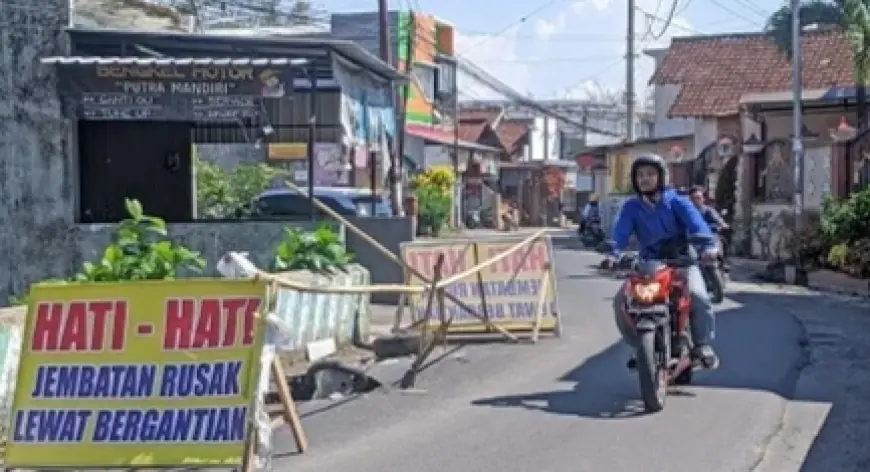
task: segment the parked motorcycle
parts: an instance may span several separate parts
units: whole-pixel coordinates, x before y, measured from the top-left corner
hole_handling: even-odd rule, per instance
[[[637,370],[641,394],[646,412],[658,412],[664,408],[669,384],[682,385],[691,383],[695,367],[691,354],[693,346],[690,333],[691,297],[683,270],[698,263],[695,253],[690,249],[687,254],[671,259],[638,261],[634,270],[629,273],[625,287],[626,305],[622,314],[634,332],[635,357],[630,361],[628,367]]]

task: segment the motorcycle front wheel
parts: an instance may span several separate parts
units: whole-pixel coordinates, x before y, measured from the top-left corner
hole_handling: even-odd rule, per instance
[[[656,332],[652,330],[638,332],[639,336],[636,355],[636,368],[639,378],[641,394],[646,412],[652,413],[661,411],[664,407],[667,394],[667,383],[668,383],[666,366],[661,365],[658,361],[658,354],[656,350]]]

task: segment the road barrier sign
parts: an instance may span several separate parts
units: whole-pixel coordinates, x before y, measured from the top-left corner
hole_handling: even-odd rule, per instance
[[[492,332],[494,327],[500,327],[508,331],[530,331],[534,330],[553,331],[559,329],[559,322],[555,280],[552,261],[552,245],[548,236],[536,238],[504,237],[475,240],[451,240],[415,241],[402,245],[402,255],[405,262],[428,280],[432,280],[437,260],[442,257],[440,286],[445,289],[444,311],[450,323],[448,333],[471,333]],[[428,290],[409,297],[414,322],[420,322],[426,315]],[[428,286],[428,282],[406,270],[406,276],[410,285]],[[428,322],[434,326],[440,323],[433,319]]]
[[[42,284],[32,287],[24,332],[4,467],[10,468],[79,468],[239,466],[245,453],[257,385],[264,331],[257,315],[266,286],[261,281],[199,280],[57,285]]]

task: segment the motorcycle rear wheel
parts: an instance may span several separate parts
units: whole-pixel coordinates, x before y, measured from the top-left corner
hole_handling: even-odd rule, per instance
[[[656,350],[656,331],[640,331],[636,354],[637,370],[639,378],[641,394],[646,413],[660,412],[664,407],[667,394],[668,375],[666,367],[658,362],[658,354]]]

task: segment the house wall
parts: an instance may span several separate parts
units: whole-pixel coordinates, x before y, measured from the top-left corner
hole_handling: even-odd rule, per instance
[[[0,154],[3,163],[0,175],[0,260],[0,302],[12,295],[23,295],[31,283],[50,278],[65,278],[74,273],[85,259],[96,258],[102,246],[108,239],[112,227],[105,225],[76,225],[74,218],[78,195],[76,149],[72,123],[63,112],[57,91],[57,78],[54,68],[39,64],[39,57],[64,56],[69,51],[65,29],[69,23],[69,1],[47,0],[38,3],[28,0],[3,0],[0,9],[2,44],[0,55]],[[283,225],[279,222],[238,223],[221,224],[203,223],[172,225],[171,230],[193,249],[203,251],[212,263],[219,252],[226,248],[245,249],[266,258]],[[373,236],[380,241],[413,237],[409,219],[395,219],[404,223],[369,225]],[[402,276],[394,270],[381,276],[399,282]],[[359,259],[377,257],[359,249]],[[372,277],[375,282],[377,269],[373,269]],[[389,262],[382,260],[378,264],[389,266]],[[409,229],[400,231],[401,224]]]
[[[559,160],[560,156],[560,143],[558,129],[558,122],[555,118],[537,116],[533,120],[529,135],[529,143],[528,160],[535,161]]]
[[[447,56],[454,56],[455,33],[453,27],[428,14],[416,12],[393,11],[388,14],[393,62],[401,72],[408,69],[407,63],[410,57],[412,74],[406,118],[408,124],[435,126],[439,124],[436,114],[435,90],[437,70],[436,55],[440,53]],[[363,12],[361,13],[339,13],[331,15],[331,32],[334,37],[355,41],[375,55],[380,57],[378,12]],[[444,82],[452,83],[452,78],[448,78]]]
[[[23,293],[32,281],[69,274],[73,264],[69,255],[77,240],[72,225],[77,196],[76,183],[77,168],[73,156],[74,143],[71,139],[71,122],[63,117],[60,102],[55,92],[57,78],[54,68],[40,64],[39,57],[66,55],[68,44],[64,29],[69,23],[69,2],[65,0],[46,0],[40,3],[29,0],[3,0],[0,9],[0,95],[0,154],[2,161],[0,176],[0,259],[0,303],[5,302],[9,295]]]
[[[754,188],[757,184],[754,155],[742,155],[738,164],[737,204],[734,218],[742,222],[741,234],[734,235],[750,242],[749,247],[753,257],[787,257],[782,239],[787,233],[781,221],[781,213],[794,211],[791,203],[767,201],[753,198]],[[831,111],[811,110],[803,116],[806,127],[819,137],[805,141],[803,180],[804,198],[804,209],[819,211],[826,195],[831,193],[832,165],[831,143],[828,130],[836,127],[842,115],[841,110]],[[787,112],[762,112],[760,116],[767,125],[767,140],[784,139],[790,142],[792,131],[792,115]],[[756,122],[744,116],[742,120],[742,135],[744,140],[754,133],[759,138],[761,134],[760,127]],[[774,177],[769,173],[780,172],[784,174],[783,178],[793,178],[793,166],[790,159],[786,166],[767,167],[767,178],[770,182]],[[791,155],[791,144],[775,151]]]
[[[607,194],[622,194],[630,192],[630,170],[631,164],[638,156],[653,154],[657,154],[666,158],[669,163],[687,162],[693,160],[695,153],[694,140],[690,137],[684,137],[679,139],[665,140],[649,143],[635,143],[632,147],[614,148],[607,152],[608,171]],[[683,158],[678,161],[669,158],[670,150],[676,145],[681,146],[684,150]]]
[[[693,132],[695,125],[695,119],[691,118],[671,118],[668,116],[670,109],[679,93],[680,89],[679,85],[666,84],[668,85],[657,85],[653,86],[653,104],[654,108],[653,119],[653,132],[652,136],[656,138],[685,135]],[[658,70],[668,51],[667,49],[646,50],[646,54],[653,58],[655,62],[655,68],[652,70]]]

